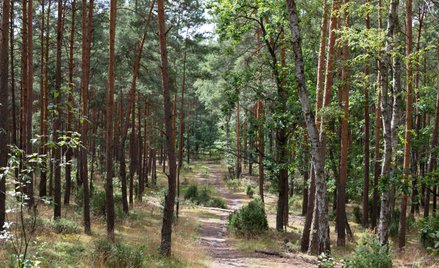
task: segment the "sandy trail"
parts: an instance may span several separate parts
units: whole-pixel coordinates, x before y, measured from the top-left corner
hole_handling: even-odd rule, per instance
[[[230,245],[227,240],[227,227],[226,227],[228,215],[234,210],[239,208],[250,201],[243,195],[229,192],[225,186],[223,180],[223,171],[222,166],[218,163],[207,163],[209,170],[208,175],[204,176],[199,176],[198,180],[200,185],[210,185],[216,188],[220,194],[226,201],[228,209],[226,210],[211,208],[203,208],[207,213],[200,218],[201,226],[200,234],[201,236],[201,244],[210,257],[211,261],[208,267],[220,268],[237,267],[316,267],[316,265],[307,262],[301,258],[293,255],[287,258],[279,257],[255,252],[251,253],[247,252],[242,252]]]

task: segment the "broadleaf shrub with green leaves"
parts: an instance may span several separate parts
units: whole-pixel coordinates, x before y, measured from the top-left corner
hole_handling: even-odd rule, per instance
[[[345,268],[368,268],[372,267],[379,268],[392,268],[392,257],[390,247],[389,245],[381,245],[377,238],[370,234],[365,233],[360,239],[358,244],[353,253],[347,260]]]
[[[430,251],[435,254],[439,253],[439,214],[435,214],[427,218],[422,219],[420,222],[421,241],[425,248],[426,248]]]

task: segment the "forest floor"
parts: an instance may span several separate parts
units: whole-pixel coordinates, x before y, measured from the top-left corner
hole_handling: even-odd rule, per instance
[[[103,180],[99,176],[95,176],[95,190],[91,201],[92,217],[92,235],[84,235],[82,228],[81,194],[74,191],[71,204],[63,207],[63,219],[57,222],[52,219],[53,207],[49,204],[39,202],[34,234],[30,240],[28,256],[40,265],[34,267],[226,267],[317,267],[317,259],[300,252],[300,238],[305,217],[300,216],[301,198],[298,194],[293,199],[287,232],[275,232],[276,198],[267,183],[265,206],[270,229],[264,234],[249,238],[238,237],[228,232],[227,227],[228,215],[253,199],[244,194],[249,185],[257,189],[256,177],[245,175],[243,179],[238,180],[225,180],[226,169],[220,160],[215,161],[196,161],[183,167],[181,176],[182,196],[191,185],[196,185],[200,188],[208,189],[212,196],[222,199],[227,204],[227,209],[210,208],[196,205],[187,201],[182,201],[180,215],[174,226],[172,256],[168,258],[161,257],[158,253],[162,216],[163,197],[168,182],[158,166],[158,182],[156,187],[147,188],[142,203],[135,199],[128,215],[124,214],[121,209],[120,186],[117,179],[115,183],[116,219],[115,231],[116,241],[112,245],[107,242],[105,219],[102,211],[105,207]],[[420,244],[418,230],[414,229],[408,233],[408,247],[405,254],[399,254],[394,243],[393,255],[395,267],[438,267],[439,262],[437,258],[429,256]],[[360,225],[354,223],[349,212],[351,227],[354,233],[355,241],[348,241],[346,247],[332,247],[334,259],[339,260],[350,255],[364,230]],[[0,267],[10,267],[14,251],[10,243],[0,242]],[[331,237],[334,246],[336,235],[331,220]],[[19,218],[9,215],[9,221],[18,222]],[[9,198],[7,203],[12,204],[16,202],[14,198]],[[16,239],[16,246],[23,240]],[[134,266],[134,260],[142,265]],[[26,212],[27,225],[30,219]]]
[[[215,188],[218,195],[222,197],[226,202],[228,209],[220,209],[203,207],[205,214],[200,216],[201,226],[201,243],[208,254],[211,260],[209,267],[301,267],[315,267],[315,260],[295,255],[288,255],[285,253],[281,256],[270,255],[277,254],[281,255],[281,252],[273,252],[271,248],[261,248],[252,252],[239,248],[227,232],[227,219],[230,213],[252,200],[242,193],[234,193],[229,191],[225,185],[224,176],[224,168],[218,163],[208,163],[209,173],[205,176],[198,176],[199,185],[208,185]],[[243,242],[252,243],[255,241],[249,240]]]

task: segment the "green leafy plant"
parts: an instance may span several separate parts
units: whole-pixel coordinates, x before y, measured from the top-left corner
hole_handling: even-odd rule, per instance
[[[260,234],[268,230],[268,224],[266,215],[265,210],[263,204],[259,199],[255,199],[248,203],[248,205],[244,206],[230,215],[228,219],[228,226],[235,234],[242,235],[249,237]]]
[[[190,185],[187,189],[184,198],[196,204],[197,205],[201,205],[209,207],[227,208],[227,207],[224,200],[220,198],[215,197],[211,197],[211,191],[207,188],[202,188],[200,191],[196,185]]]
[[[425,248],[426,248],[431,252],[435,254],[439,253],[439,214],[435,214],[435,215],[429,217],[421,220],[420,223],[420,229],[421,241]]]
[[[95,242],[94,252],[95,260],[94,260],[96,264],[102,264],[106,267],[113,268],[125,267],[136,268],[144,267],[145,256],[144,251],[144,247],[140,246],[133,246],[120,242],[115,244],[111,244],[108,240],[100,239]]]
[[[389,245],[381,245],[377,238],[367,233],[365,233],[360,239],[358,244],[353,253],[347,260],[346,264],[346,268],[368,268],[372,267],[381,268],[392,268],[392,257],[390,247]]]
[[[252,186],[250,185],[248,185],[246,191],[246,195],[251,198],[252,198],[255,192]]]
[[[73,234],[80,233],[80,229],[78,224],[76,222],[68,220],[68,219],[61,218],[53,221],[52,226],[53,230],[57,233],[64,234]]]

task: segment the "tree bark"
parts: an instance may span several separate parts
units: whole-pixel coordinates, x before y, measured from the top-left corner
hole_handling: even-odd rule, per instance
[[[87,13],[87,0],[82,0],[82,66],[81,89],[81,115],[84,120],[80,120],[81,132],[81,141],[84,146],[86,146],[88,141],[88,92],[89,88],[90,66],[91,47],[92,39],[92,20],[93,16],[94,0],[90,0]],[[83,213],[84,230],[86,234],[91,234],[91,228],[89,200],[90,195],[88,171],[88,150],[85,148],[80,148],[80,159],[79,163],[80,167],[80,182],[82,183],[83,191]],[[77,185],[81,185],[79,181]]]
[[[9,39],[10,7],[11,2],[8,0],[4,0],[2,7],[2,16],[0,38],[0,62],[2,63],[0,66],[0,113],[2,116],[2,120],[0,120],[0,167],[6,167],[8,163],[8,150],[7,145],[9,142],[10,129],[9,131],[9,108],[8,106],[9,102],[8,95],[9,87],[8,89],[9,67]],[[3,229],[6,217],[6,178],[2,178],[0,181],[0,231],[4,230]]]
[[[399,0],[391,0],[390,4],[390,8],[388,16],[388,23],[386,33],[386,42],[384,55],[380,61],[380,65],[381,75],[380,73],[382,91],[381,94],[381,104],[383,127],[384,153],[383,155],[381,171],[381,179],[386,184],[381,196],[381,206],[379,223],[378,228],[378,236],[381,244],[387,244],[389,232],[391,205],[391,200],[389,180],[390,180],[392,164],[392,148],[394,144],[393,138],[394,138],[393,132],[395,123],[394,119],[396,110],[392,106],[392,96],[396,91],[396,80],[393,81],[393,90],[389,92],[388,79],[388,73],[391,66],[390,62],[391,52],[394,47],[395,36],[398,20],[398,8]],[[393,71],[394,78],[396,74],[395,71]]]
[[[235,124],[236,144],[236,151],[235,174],[238,179],[241,177],[241,160],[240,131],[240,104],[238,99],[236,110]]]
[[[295,76],[298,87],[300,101],[307,127],[308,135],[311,141],[312,147],[312,157],[315,169],[316,183],[316,199],[314,215],[319,218],[318,231],[318,254],[323,252],[327,253],[330,251],[329,244],[329,235],[328,231],[329,227],[326,208],[327,207],[326,194],[326,184],[324,174],[324,160],[321,154],[322,149],[314,114],[312,110],[307,91],[305,77],[304,64],[301,46],[301,39],[299,25],[299,21],[297,13],[295,0],[287,0],[288,16],[292,37],[292,44],[295,57]]]
[[[369,76],[370,72],[368,63],[366,63],[365,72],[366,79],[365,92],[364,116],[365,120],[364,127],[364,175],[363,200],[363,227],[368,227],[369,223],[369,198],[370,176],[370,128],[369,105]],[[366,20],[366,27],[368,31],[370,28],[370,17],[367,13]]]
[[[349,41],[345,39],[343,47],[343,61],[344,63],[342,71],[342,80],[344,83],[342,86],[342,101],[343,111],[341,135],[341,146],[340,169],[340,173],[339,186],[337,192],[336,222],[337,234],[337,246],[345,246],[346,222],[345,223],[346,215],[346,184],[348,173],[348,165],[349,135],[348,121],[349,117],[349,103],[350,77],[348,64],[349,58]],[[349,15],[346,8],[344,14],[344,27],[349,27]],[[347,4],[349,0],[345,0],[345,4]]]
[[[71,8],[72,8],[72,15],[71,30],[69,44],[69,69],[68,92],[68,101],[67,108],[68,106],[67,127],[68,135],[71,135],[72,127],[72,119],[73,115],[72,111],[73,107],[73,82],[74,60],[74,47],[75,25],[76,4],[76,0],[73,0]],[[65,173],[66,178],[65,187],[64,200],[64,204],[67,205],[70,203],[71,181],[71,173],[72,167],[71,163],[73,152],[71,148],[68,148],[66,154],[66,160],[67,164],[65,169],[66,175]]]
[[[55,89],[56,95],[54,96],[57,113],[57,116],[55,116],[53,124],[53,138],[54,142],[58,142],[59,134],[58,132],[61,131],[61,113],[62,115],[61,102],[62,95],[61,82],[62,77],[61,70],[61,56],[63,33],[63,0],[58,0],[57,25],[56,57],[55,70]],[[54,219],[58,219],[61,218],[61,170],[62,148],[56,145],[56,148],[52,150],[54,159]]]
[[[107,98],[106,121],[106,173],[107,171],[105,187],[106,195],[106,214],[107,234],[108,240],[114,241],[114,212],[113,181],[113,151],[114,145],[112,141],[113,137],[113,110],[114,102],[115,80],[114,72],[115,70],[115,38],[116,22],[117,4],[117,0],[110,0],[110,5],[109,50],[109,59],[108,82]]]
[[[399,228],[399,248],[400,250],[405,246],[406,224],[406,216],[409,185],[410,168],[411,146],[412,117],[413,109],[412,105],[413,101],[413,93],[412,66],[410,58],[413,49],[412,38],[412,0],[407,0],[406,3],[406,90],[407,94],[406,99],[406,128],[405,133],[404,156],[403,168],[404,172],[403,181],[404,185],[401,204]]]
[[[158,23],[159,33],[162,80],[162,86],[164,102],[164,120],[166,132],[166,140],[168,155],[169,174],[167,174],[168,180],[168,191],[165,197],[165,203],[163,215],[163,221],[161,235],[160,255],[170,256],[171,252],[172,224],[173,220],[176,190],[176,164],[174,131],[172,126],[173,118],[170,96],[171,87],[170,86],[168,58],[168,53],[166,43],[165,9],[164,4],[164,0],[157,0],[158,8]]]

